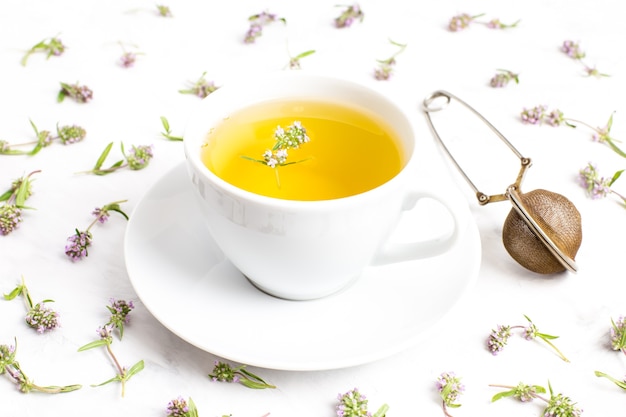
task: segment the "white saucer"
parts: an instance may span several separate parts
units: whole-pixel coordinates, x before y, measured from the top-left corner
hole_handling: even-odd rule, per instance
[[[430,329],[449,313],[476,281],[480,264],[481,252],[480,238],[475,224],[472,220],[460,243],[448,254],[425,260],[381,267],[371,267],[350,287],[332,296],[312,301],[289,301],[275,298],[259,291],[226,259],[206,231],[188,182],[185,164],[181,163],[155,183],[135,209],[128,224],[125,239],[125,257],[129,277],[139,297],[146,307],[164,326],[183,339],[201,349],[237,363],[282,370],[317,370],[339,368],[362,364],[386,357],[410,347],[422,339]]]

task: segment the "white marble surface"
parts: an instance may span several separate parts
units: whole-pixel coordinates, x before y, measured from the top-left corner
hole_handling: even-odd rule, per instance
[[[39,336],[24,324],[22,303],[0,301],[0,345],[18,340],[18,358],[27,375],[42,385],[84,384],[80,391],[59,395],[21,394],[4,375],[0,382],[3,415],[164,415],[169,399],[192,396],[202,416],[295,416],[333,415],[337,394],[356,387],[369,396],[372,411],[384,402],[390,406],[389,416],[442,415],[434,381],[442,371],[456,371],[467,387],[453,416],[540,415],[542,403],[520,404],[508,399],[491,404],[492,384],[548,384],[578,402],[585,415],[613,415],[623,404],[623,392],[607,380],[594,377],[594,369],[622,378],[626,359],[609,348],[610,319],[625,314],[623,260],[626,211],[613,199],[590,201],[577,183],[577,171],[592,160],[606,176],[624,167],[624,159],[592,140],[590,130],[523,125],[518,117],[523,108],[542,104],[561,109],[566,115],[601,127],[615,111],[612,133],[617,139],[626,137],[624,98],[626,67],[622,18],[613,1],[447,1],[443,2],[361,1],[366,20],[349,29],[335,30],[331,20],[339,14],[334,1],[170,2],[173,18],[158,17],[153,2],[39,1],[8,0],[0,17],[0,107],[2,111],[0,138],[13,142],[33,138],[29,118],[42,129],[54,129],[56,123],[82,125],[88,132],[84,142],[66,147],[56,144],[32,157],[0,156],[0,186],[3,192],[13,179],[40,168],[28,203],[37,209],[26,212],[20,229],[0,239],[0,292],[9,292],[23,275],[35,299],[51,298],[61,316],[62,328]],[[302,60],[303,69],[351,77],[412,106],[430,159],[449,167],[436,151],[418,103],[433,90],[443,88],[457,94],[483,112],[534,163],[524,183],[525,190],[543,188],[563,194],[577,206],[583,218],[583,243],[577,257],[580,272],[545,278],[526,271],[509,258],[501,243],[502,224],[509,209],[507,202],[479,207],[465,183],[449,168],[477,223],[482,243],[482,262],[477,284],[461,306],[423,342],[393,356],[364,365],[335,370],[303,372],[250,368],[279,387],[275,390],[251,391],[239,385],[211,382],[207,376],[216,357],[179,339],[148,313],[129,281],[122,254],[126,221],[114,214],[107,224],[94,227],[94,243],[87,259],[73,264],[63,255],[65,240],[76,227],[85,228],[94,207],[126,198],[123,208],[130,214],[150,186],[183,159],[182,144],[162,139],[159,116],[168,117],[174,134],[182,134],[188,113],[198,104],[198,98],[177,93],[204,72],[219,85],[253,72],[283,69],[290,56],[311,49],[318,52]],[[112,346],[125,365],[144,359],[146,368],[128,383],[126,397],[121,399],[119,386],[89,387],[112,376],[113,368],[102,350],[76,353],[78,347],[94,339],[96,329],[108,318],[106,306],[110,297],[132,300],[137,303],[123,341]],[[493,162],[510,156],[496,141],[469,133],[461,138],[478,143],[469,147],[472,179],[488,193],[499,193],[515,179],[516,162]],[[101,177],[74,174],[91,167],[106,144],[110,142],[154,146],[155,158],[143,172],[123,171]],[[539,342],[527,342],[517,336],[497,358],[484,348],[490,330],[498,324],[524,324],[523,314],[530,316],[542,331],[559,335],[558,346],[572,361],[566,364]],[[498,32],[477,24],[458,34],[445,29],[450,18],[459,13],[480,14],[510,22],[521,19],[518,28]],[[268,27],[255,45],[243,44],[248,16],[266,10],[286,18],[288,24]],[[387,39],[408,43],[391,81],[373,80],[375,63],[394,52]],[[25,68],[19,63],[25,51],[40,40],[58,34],[68,48],[61,58],[33,54]],[[581,66],[558,50],[566,39],[579,41],[589,64],[612,76],[600,79],[584,77]],[[55,102],[60,82],[87,84],[95,93],[92,103]],[[494,90],[487,83],[498,67],[520,72],[520,84]],[[134,68],[119,67],[120,41],[136,45],[141,54]],[[191,318],[201,330],[211,334],[214,323],[229,321],[229,310],[216,315]],[[350,338],[350,322],[360,317],[336,317]],[[465,133],[454,121],[441,123]],[[626,189],[618,180],[615,190]],[[110,159],[120,156],[116,147]]]

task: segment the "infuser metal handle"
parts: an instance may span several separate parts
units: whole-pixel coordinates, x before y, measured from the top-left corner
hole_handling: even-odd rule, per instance
[[[444,90],[438,90],[427,96],[423,101],[423,109],[427,117],[428,123],[436,138],[453,163],[474,191],[480,206],[493,202],[509,200],[508,191],[511,187],[519,191],[526,171],[531,165],[531,159],[523,156],[504,136],[498,129],[494,126],[480,113],[468,104],[456,96]],[[508,147],[520,160],[521,166],[517,177],[514,183],[507,188],[507,191],[501,194],[488,195],[480,191],[471,180],[456,160],[441,138],[434,125],[430,113],[444,110],[450,103],[453,98],[473,113],[491,129]]]

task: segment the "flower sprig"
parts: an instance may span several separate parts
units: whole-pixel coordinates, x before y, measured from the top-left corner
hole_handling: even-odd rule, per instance
[[[183,141],[183,137],[182,136],[178,136],[172,135],[172,133],[169,122],[167,118],[161,115],[160,119],[164,130],[165,131],[160,134],[167,139],[171,141]]]
[[[560,393],[555,394],[549,382],[548,383],[550,397],[546,398],[540,394],[546,393],[546,389],[538,385],[528,385],[520,382],[517,386],[499,385],[490,385],[491,387],[504,388],[508,391],[500,392],[492,397],[492,403],[503,398],[512,397],[522,402],[530,402],[535,399],[543,400],[547,405],[542,414],[545,417],[580,417],[583,411],[568,397]]]
[[[377,60],[378,64],[374,71],[374,76],[376,80],[388,80],[391,76],[395,67],[396,63],[396,57],[403,52],[406,48],[408,44],[402,44],[389,39],[389,42],[393,45],[399,48],[398,50],[387,59]]]
[[[191,397],[187,400],[179,396],[179,397],[170,401],[167,406],[167,417],[198,417],[198,411],[196,406]]]
[[[204,98],[208,96],[220,88],[212,81],[205,80],[206,72],[203,72],[201,76],[198,79],[198,80],[190,84],[189,88],[179,90],[179,94],[189,94],[194,95],[200,98]]]
[[[125,150],[124,144],[121,142],[121,151],[124,158],[116,162],[107,168],[102,168],[102,167],[110,152],[114,143],[110,142],[105,148],[97,160],[92,170],[79,172],[84,174],[105,175],[112,173],[124,168],[128,168],[134,171],[143,169],[148,166],[150,161],[153,157],[152,145],[140,145],[138,146],[132,145],[128,153]]]
[[[548,111],[548,107],[544,105],[540,105],[532,108],[524,108],[521,114],[521,121],[525,124],[541,125],[545,123],[554,127],[565,125],[569,127],[575,128],[579,125],[584,126],[592,130],[592,140],[600,143],[604,143],[619,155],[626,158],[626,153],[616,145],[617,140],[611,137],[611,130],[613,122],[613,115],[612,113],[604,127],[595,127],[578,119],[566,118],[563,112],[558,109]]]
[[[25,54],[21,61],[21,66],[26,66],[28,58],[33,54],[37,52],[42,52],[46,54],[46,60],[53,56],[59,56],[63,54],[66,48],[66,47],[58,36],[53,36],[55,37],[46,38],[32,46]]]
[[[260,377],[246,370],[246,366],[242,365],[234,367],[222,361],[216,360],[214,363],[214,367],[212,371],[208,376],[214,381],[221,382],[230,382],[239,383],[247,388],[258,389],[272,389],[277,387],[268,383]]]
[[[280,21],[284,24],[288,23],[285,18],[279,17],[275,14],[264,11],[253,15],[248,18],[249,24],[249,28],[245,35],[244,39],[244,43],[255,43],[257,38],[261,37],[263,32],[263,28],[271,23]]]
[[[111,348],[113,341],[113,335],[116,329],[121,342],[124,332],[124,325],[129,322],[129,314],[134,308],[132,301],[110,299],[110,304],[107,308],[111,314],[108,322],[104,325],[98,328],[97,332],[100,338],[83,346],[78,349],[79,352],[103,346],[106,347],[107,352],[114,364],[116,371],[116,375],[112,378],[101,383],[92,385],[94,387],[99,387],[114,382],[121,382],[121,396],[124,398],[126,382],[139,372],[144,369],[144,361],[140,360],[129,368],[122,366],[113,352]]]
[[[170,7],[161,4],[157,4],[156,7],[158,16],[165,17],[173,17]]]
[[[596,67],[592,67],[586,64],[582,59],[586,57],[586,53],[580,48],[580,43],[570,40],[565,40],[562,44],[560,49],[564,53],[569,57],[582,64],[584,68],[585,74],[588,76],[593,76],[599,78],[606,77],[610,77],[610,75],[600,72]]]
[[[486,15],[483,13],[476,15],[472,15],[464,13],[453,16],[448,23],[448,30],[455,32],[461,31],[469,27],[473,23],[484,24],[487,28],[494,29],[503,29],[514,28],[519,24],[520,20],[518,20],[511,24],[505,24],[501,22],[499,18],[494,18],[487,21],[483,21],[477,20],[482,17]]]
[[[24,278],[22,276],[21,284],[19,285],[9,293],[4,295],[4,299],[10,301],[21,295],[23,297],[27,310],[25,320],[27,324],[41,334],[47,331],[59,328],[58,313],[47,306],[46,303],[53,302],[53,300],[47,299],[43,300],[36,304],[33,303],[30,293],[24,282]]]
[[[599,199],[607,197],[610,194],[617,196],[626,208],[626,196],[623,195],[611,188],[624,171],[623,169],[615,172],[612,177],[608,178],[602,177],[599,173],[595,164],[589,162],[585,167],[579,170],[579,184],[585,189],[588,196],[592,199]]]
[[[67,240],[69,242],[65,247],[65,254],[73,261],[78,261],[88,256],[88,248],[92,243],[93,237],[90,231],[93,226],[98,223],[103,224],[108,220],[111,212],[118,212],[128,221],[128,215],[121,209],[120,204],[125,202],[128,200],[123,200],[121,201],[116,201],[95,209],[91,214],[96,217],[85,230],[75,229],[75,234],[71,235]]]
[[[364,13],[358,3],[355,3],[351,5],[339,5],[335,6],[344,8],[340,15],[334,19],[334,23],[336,28],[346,28],[351,27],[353,23],[357,21],[362,22],[364,19]]]
[[[388,405],[384,404],[372,415],[368,410],[368,400],[365,395],[361,394],[357,388],[355,388],[343,394],[338,394],[338,398],[339,402],[336,407],[337,417],[360,417],[364,416],[375,417],[384,417],[389,409]]]
[[[617,321],[611,319],[610,340],[612,350],[619,351],[626,355],[626,317],[621,316]],[[595,375],[599,377],[603,377],[608,379],[620,388],[626,390],[626,378],[619,380],[603,372],[595,371]]]
[[[457,376],[454,372],[444,372],[436,379],[436,386],[442,400],[442,406],[443,412],[446,417],[452,417],[448,410],[450,408],[459,408],[461,405],[457,401],[460,396],[465,390],[465,386],[461,382],[461,378]]]
[[[300,60],[315,53],[317,51],[313,50],[308,50],[306,51],[298,54],[294,56],[290,56],[289,61],[286,67],[293,70],[301,69],[301,65]]]
[[[137,46],[131,44],[127,44],[120,42],[119,44],[122,50],[122,54],[118,61],[119,65],[124,68],[129,68],[133,67],[139,55],[143,53],[135,51],[137,48]],[[132,47],[134,50],[127,50],[127,47]]]
[[[497,69],[495,74],[490,80],[490,86],[496,88],[500,88],[504,87],[508,85],[510,81],[514,81],[517,84],[519,84],[519,74],[513,72],[509,70],[503,69]]]
[[[35,133],[36,140],[17,144],[11,144],[6,141],[0,140],[0,155],[27,155],[32,156],[37,154],[44,148],[49,146],[55,141],[60,141],[62,144],[67,145],[82,141],[86,136],[86,130],[80,126],[74,125],[67,125],[61,126],[57,123],[55,136],[50,131],[46,130],[39,131],[37,127],[31,119],[29,121]],[[13,149],[14,147],[33,146],[30,150]]]
[[[32,195],[31,176],[41,171],[34,171],[12,182],[11,187],[7,191],[0,195],[0,202],[4,202],[0,207],[0,235],[7,235],[17,229],[23,220],[22,215],[22,209],[32,209],[25,205],[26,200]]]
[[[303,161],[287,161],[289,149],[297,149],[302,145],[310,141],[306,128],[302,126],[301,121],[295,121],[285,129],[280,126],[277,127],[274,133],[275,144],[271,149],[267,149],[263,154],[263,159],[255,159],[244,155],[243,158],[266,165],[271,168],[275,168],[298,163]]]
[[[75,391],[81,388],[82,386],[78,384],[62,386],[41,386],[36,384],[29,378],[24,373],[15,357],[17,349],[17,340],[14,345],[0,345],[0,375],[7,373],[10,380],[19,386],[19,390],[24,393],[28,393],[33,391],[52,394],[61,393],[65,393]]]
[[[504,325],[498,325],[496,329],[492,329],[491,333],[487,341],[487,346],[490,352],[494,355],[496,355],[503,350],[512,334],[512,330],[517,329],[523,329],[523,335],[526,340],[533,340],[538,338],[548,344],[557,354],[563,361],[570,362],[557,347],[551,341],[559,337],[544,333],[540,333],[535,325],[528,316],[524,315],[528,322],[527,326],[519,325],[514,326]]]
[[[57,102],[63,102],[67,96],[79,103],[87,103],[93,99],[93,92],[90,88],[85,85],[82,85],[78,83],[71,84],[63,82],[60,82],[61,88],[57,95]]]

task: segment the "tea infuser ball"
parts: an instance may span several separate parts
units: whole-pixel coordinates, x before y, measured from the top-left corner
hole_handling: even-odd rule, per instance
[[[521,192],[521,184],[527,169],[531,166],[530,158],[523,157],[499,131],[479,113],[459,98],[440,89],[424,99],[423,106],[430,127],[439,143],[465,179],[473,189],[480,205],[508,200],[513,206],[505,220],[502,232],[502,239],[505,249],[513,259],[528,270],[541,274],[551,274],[566,271],[577,272],[575,257],[582,242],[582,226],[580,214],[572,202],[562,195],[547,190],[539,189],[525,193]],[[491,196],[480,192],[465,173],[443,142],[432,121],[429,113],[445,109],[452,99],[455,99],[477,116],[511,149],[520,160],[521,167],[515,182],[509,186],[505,193]]]

